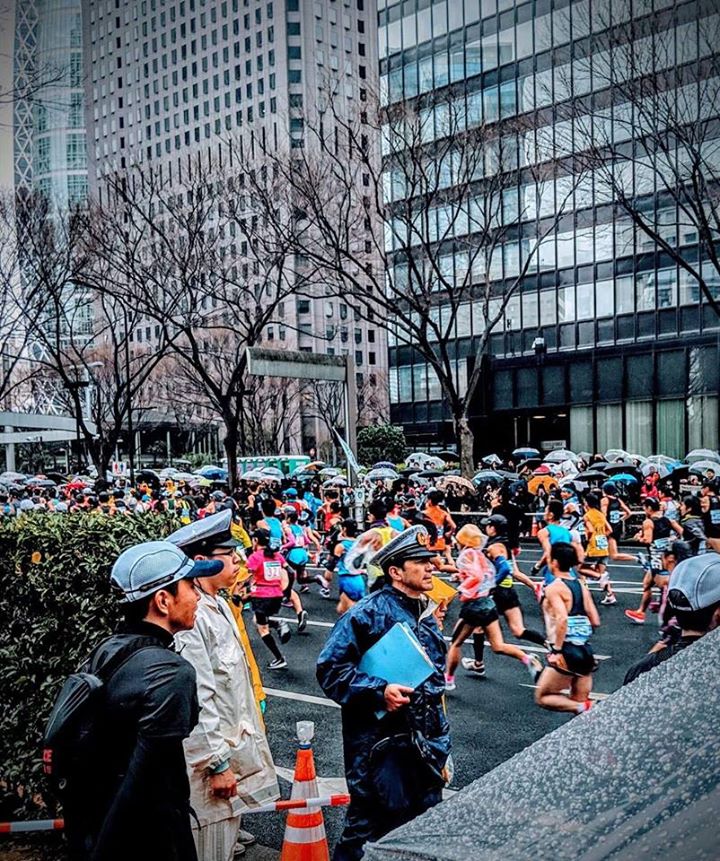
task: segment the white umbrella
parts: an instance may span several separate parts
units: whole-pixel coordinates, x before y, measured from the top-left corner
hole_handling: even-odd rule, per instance
[[[383,480],[393,480],[399,478],[398,474],[395,470],[388,468],[377,468],[379,469],[374,469],[368,472],[365,478],[370,481]]]
[[[578,460],[578,456],[571,451],[564,449],[559,449],[550,452],[544,459],[544,462],[549,463],[561,463],[568,460],[575,462]]]
[[[268,476],[264,474],[261,470],[255,469],[242,474],[240,477],[241,480],[256,481],[261,481],[265,480]]]
[[[671,470],[668,465],[661,463],[653,463],[647,462],[641,465],[640,470],[643,476],[647,477],[653,471],[657,472],[660,478],[664,478],[670,474]]]
[[[651,455],[646,458],[646,463],[657,465],[660,464],[671,468],[678,463],[677,459],[661,454],[654,454],[656,455]]]
[[[636,461],[641,466],[648,462],[648,458],[644,456],[637,454],[633,454],[629,457],[632,461]]]
[[[560,470],[566,475],[574,475],[578,473],[578,470],[575,462],[571,460],[565,460],[560,465]]]
[[[490,466],[502,464],[502,461],[497,454],[494,453],[482,458],[482,463]]]
[[[701,474],[710,469],[716,473],[720,472],[720,463],[714,460],[706,459],[708,460],[696,461],[690,466],[689,472],[695,474]]]
[[[717,452],[707,449],[696,449],[686,454],[685,463],[692,464],[698,461],[713,461],[720,462],[720,457]]]
[[[406,464],[408,468],[415,469],[415,468],[420,469],[424,468],[426,461],[432,458],[431,456],[424,452],[415,452],[406,457]]]
[[[604,458],[606,462],[611,463],[618,460],[627,461],[631,459],[631,455],[627,451],[619,449],[610,449],[605,452]]]
[[[323,487],[344,487],[348,486],[347,480],[342,476],[336,476],[330,478],[323,482]]]

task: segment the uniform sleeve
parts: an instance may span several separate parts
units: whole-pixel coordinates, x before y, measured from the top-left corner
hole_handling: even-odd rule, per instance
[[[351,609],[337,622],[317,661],[316,674],[318,682],[327,696],[341,705],[358,704],[365,703],[368,707],[377,708],[384,706],[384,692],[387,682],[377,677],[373,677],[359,671],[358,666],[362,657],[357,639],[366,631],[365,618]]]
[[[178,641],[182,644],[182,656],[194,667],[197,680],[197,693],[200,710],[198,722],[184,743],[187,764],[197,771],[214,770],[229,760],[231,752],[221,729],[220,718],[216,704],[217,686],[210,650],[218,651],[214,644],[215,639],[211,629],[205,620],[198,615],[195,626],[178,637]]]

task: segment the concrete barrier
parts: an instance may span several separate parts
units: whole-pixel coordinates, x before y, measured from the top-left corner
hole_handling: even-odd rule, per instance
[[[716,630],[668,661],[619,690],[584,715],[576,717],[431,810],[367,848],[365,861],[528,861],[594,861],[647,858],[656,861],[708,861],[719,858],[717,834],[720,815],[720,630]],[[483,744],[482,708],[478,712],[477,745]]]

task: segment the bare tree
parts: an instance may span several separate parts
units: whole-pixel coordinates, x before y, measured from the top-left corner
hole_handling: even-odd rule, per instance
[[[569,165],[560,164],[551,153],[539,162],[534,135],[517,124],[482,123],[478,94],[454,100],[449,98],[387,113],[369,109],[355,121],[347,121],[331,100],[317,122],[305,119],[307,146],[286,158],[276,153],[265,153],[276,181],[272,191],[256,183],[252,192],[267,210],[281,198],[293,217],[286,223],[288,240],[307,262],[312,278],[325,289],[335,290],[364,318],[386,328],[395,343],[412,347],[414,354],[428,369],[430,386],[448,410],[459,446],[463,472],[472,473],[474,437],[468,417],[483,378],[491,332],[503,324],[505,313],[526,275],[535,270],[541,243],[559,224],[577,181]],[[546,218],[538,218],[540,199],[561,172],[569,176],[568,186]],[[469,329],[469,317],[473,317],[473,353],[470,361],[457,356],[457,330]],[[534,188],[531,200],[518,201],[517,191],[521,182]],[[382,158],[372,145],[382,133]],[[512,262],[501,279],[503,257]]]
[[[345,433],[344,428],[345,423],[343,383],[333,381],[310,380],[303,386],[302,393],[307,415],[320,421],[327,431],[328,448],[332,454],[332,462],[335,463],[339,460],[335,432]]]
[[[661,250],[681,271],[680,287],[688,301],[702,299],[720,315],[720,138],[718,127],[720,120],[720,16],[710,8],[688,17],[681,3],[643,17],[633,16],[630,0],[610,4],[594,4],[591,22],[588,12],[575,14],[575,30],[595,31],[593,53],[560,70],[559,77],[568,94],[578,95],[559,110],[555,131],[560,147],[573,148],[595,182],[596,196],[613,202],[620,219],[616,253],[635,253],[634,240],[640,249]],[[652,295],[647,306],[655,307],[655,273],[646,284],[638,284],[638,290]],[[659,295],[657,302],[677,303],[674,277],[665,297]],[[690,253],[682,246],[698,244],[699,254]]]
[[[298,381],[279,378],[250,377],[247,381],[242,421],[243,433],[243,453],[250,455],[267,455],[281,452],[290,453],[291,438],[299,433],[301,417],[301,400]]]
[[[284,301],[297,291],[293,251],[281,234],[282,213],[276,210],[258,211],[244,186],[249,173],[228,148],[225,165],[195,163],[174,180],[160,171],[137,172],[108,178],[105,190],[109,203],[91,218],[102,253],[121,273],[116,283],[102,288],[132,303],[153,327],[158,326],[171,352],[185,366],[184,385],[194,387],[194,395],[221,417],[224,427],[224,442],[231,484],[236,481],[237,454],[241,441],[245,399],[248,393],[246,347],[260,343],[270,322],[282,323]],[[262,169],[252,179],[261,186],[269,180]]]

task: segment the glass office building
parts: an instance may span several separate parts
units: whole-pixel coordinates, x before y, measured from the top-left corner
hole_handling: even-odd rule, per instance
[[[642,454],[658,452],[681,456],[692,447],[718,447],[718,398],[720,371],[720,318],[702,296],[698,283],[634,223],[597,176],[588,174],[570,196],[570,206],[538,251],[491,337],[487,369],[471,412],[478,454],[528,443],[590,451],[619,447]],[[622,38],[631,20],[634,33],[666,27],[674,52],[658,60],[658,74],[668,68],[685,72],[681,87],[718,72],[717,43],[702,37],[717,25],[717,3],[658,0],[414,0],[378,0],[381,99],[390,112],[408,102],[421,114],[442,102],[460,104],[466,126],[497,124],[501,136],[517,145],[518,185],[503,203],[503,216],[520,222],[520,238],[554,212],[568,194],[568,176],[549,181],[540,200],[524,154],[523,135],[530,133],[567,157],[580,137],[567,106],[579,97],[602,100],[603,75],[594,73],[609,60],[597,49],[599,22],[610,21]],[[410,445],[447,445],[453,438],[451,419],[435,376],[407,344],[390,343],[391,420],[404,426]],[[682,215],[649,175],[637,173],[635,193],[653,213],[661,237],[701,268],[710,290],[720,296],[718,269],[701,259],[697,227]],[[474,360],[479,312],[470,302],[459,310],[454,348],[459,361],[458,380],[466,379]],[[521,238],[507,242],[493,258],[489,276],[499,289],[521,273],[527,241]],[[634,133],[627,114],[612,133],[630,140]],[[621,115],[624,106],[610,97],[606,114],[609,123]],[[392,203],[404,194],[400,183],[387,182]],[[390,265],[403,265],[389,246]],[[442,135],[442,123],[435,119],[435,137]],[[540,337],[545,349],[539,352],[533,346]],[[455,269],[468,267],[456,257]]]

